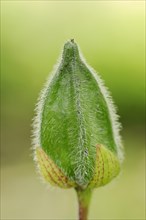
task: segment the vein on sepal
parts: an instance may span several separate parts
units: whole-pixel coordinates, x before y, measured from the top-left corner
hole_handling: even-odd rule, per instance
[[[40,147],[37,147],[36,150],[36,156],[39,167],[40,172],[41,174],[45,179],[48,182],[52,185],[54,186],[58,186],[62,188],[67,188],[74,187],[77,185],[74,182],[69,180],[67,176],[65,176],[61,169],[56,166],[56,165],[47,155]]]
[[[97,145],[96,163],[95,166],[94,174],[92,179],[88,186],[90,188],[94,188],[102,186],[107,184],[108,183],[119,174],[120,170],[120,163],[116,155],[112,152],[106,148],[102,145]]]

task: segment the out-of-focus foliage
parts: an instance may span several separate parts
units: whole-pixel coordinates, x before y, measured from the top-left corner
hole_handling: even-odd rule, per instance
[[[90,213],[90,218],[133,219],[144,219],[144,116],[144,1],[49,1],[1,1],[1,70],[2,136],[2,218],[26,219],[55,218],[67,219],[76,217],[76,199],[73,190],[63,191],[46,191],[45,187],[40,183],[35,173],[31,156],[30,145],[30,126],[34,108],[38,94],[45,80],[57,59],[63,44],[67,39],[74,38],[79,44],[83,53],[92,67],[99,72],[110,90],[118,108],[118,112],[121,116],[121,121],[124,127],[122,132],[125,146],[126,158],[123,169],[123,173],[114,186],[105,187],[95,191],[92,202]]]

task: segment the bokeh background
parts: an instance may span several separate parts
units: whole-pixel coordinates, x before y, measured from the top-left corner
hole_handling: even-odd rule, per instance
[[[119,178],[115,181],[107,186],[95,190],[90,207],[89,219],[114,219],[119,220],[123,219],[127,220],[132,219],[145,219],[144,207],[145,205],[145,187],[144,176],[145,172],[144,141],[144,63],[144,30],[145,26],[144,17],[144,1],[115,1],[1,1],[1,89],[1,100],[2,104],[1,115],[1,132],[2,136],[1,143],[2,156],[1,187],[1,219],[17,219],[21,220],[32,219],[57,219],[68,220],[77,218],[77,203],[74,189],[64,190],[49,188],[42,184],[37,175],[31,155],[31,125],[36,101],[39,93],[48,75],[51,71],[58,58],[64,42],[73,37],[79,45],[87,61],[93,68],[99,72],[112,93],[115,102],[118,107],[118,111],[123,127],[122,133],[125,150],[125,159],[122,172]]]

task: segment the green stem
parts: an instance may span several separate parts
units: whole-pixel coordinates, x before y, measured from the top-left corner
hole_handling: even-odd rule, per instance
[[[76,188],[77,195],[78,199],[79,209],[79,220],[87,220],[89,207],[91,195],[92,194],[92,190],[90,189],[83,190],[83,189]]]

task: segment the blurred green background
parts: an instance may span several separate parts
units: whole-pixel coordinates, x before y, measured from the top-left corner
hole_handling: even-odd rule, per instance
[[[36,101],[39,93],[48,75],[56,62],[65,41],[71,38],[75,38],[79,45],[87,61],[94,69],[98,71],[111,91],[121,117],[120,120],[123,126],[122,134],[125,148],[125,159],[122,172],[119,178],[115,181],[107,186],[96,189],[92,199],[90,210],[89,219],[135,219],[139,220],[145,218],[144,208],[145,204],[144,180],[145,168],[144,163],[145,159],[144,142],[144,65],[144,1],[1,1],[1,56],[1,100],[2,104],[1,119],[2,134],[1,145],[2,154],[1,191],[1,197],[2,201],[1,206],[1,219],[57,219],[68,220],[77,218],[77,204],[75,192],[72,190],[49,189],[41,183],[36,173],[30,150],[31,144],[31,125]]]

